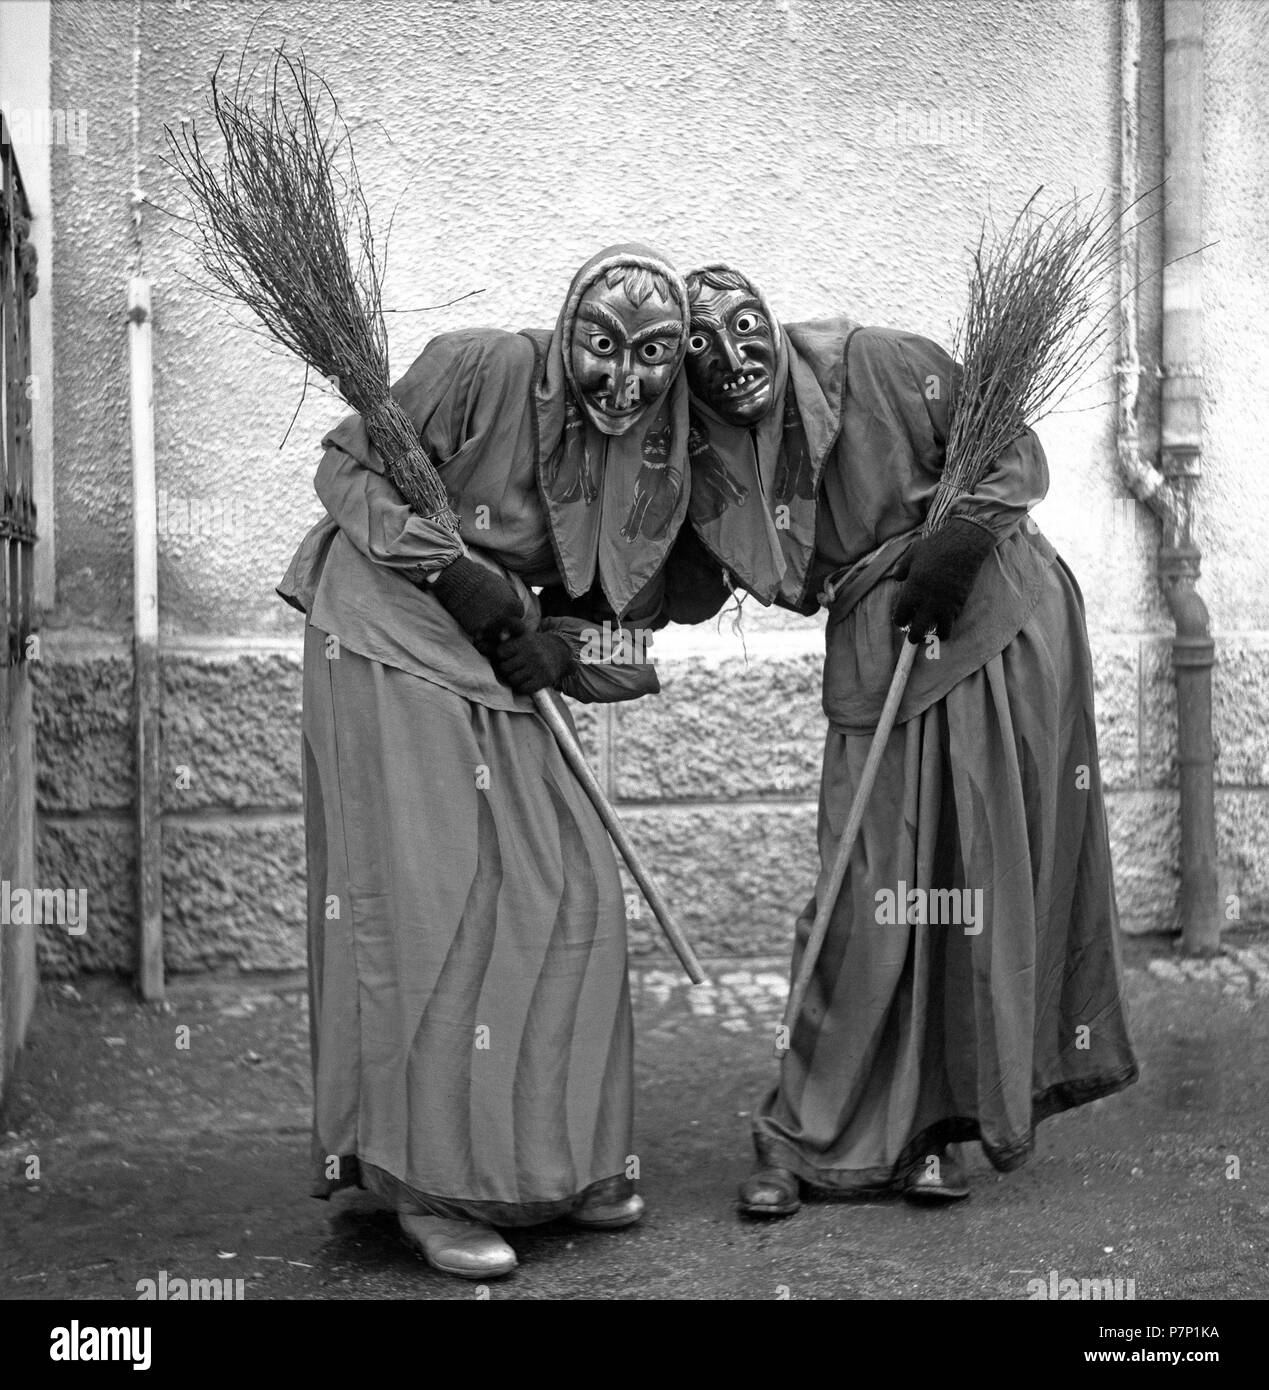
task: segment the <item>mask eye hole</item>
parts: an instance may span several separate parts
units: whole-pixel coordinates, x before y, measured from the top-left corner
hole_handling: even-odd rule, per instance
[[[610,355],[614,349],[615,344],[611,337],[602,333],[592,334],[589,341],[590,350],[600,355]]]
[[[737,333],[748,336],[756,333],[762,325],[762,321],[758,315],[751,311],[745,311],[738,315],[734,321],[733,327]]]
[[[664,361],[669,354],[669,351],[665,344],[655,341],[651,341],[641,345],[639,351],[641,359],[650,364],[656,364]]]
[[[698,355],[704,352],[709,345],[709,339],[707,335],[700,332],[690,334],[688,341],[688,351],[693,355]]]

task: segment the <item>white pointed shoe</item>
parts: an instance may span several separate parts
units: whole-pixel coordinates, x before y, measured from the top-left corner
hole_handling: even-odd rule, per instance
[[[427,1216],[398,1213],[398,1221],[406,1240],[436,1270],[462,1278],[473,1279],[497,1278],[510,1273],[518,1266],[514,1251],[492,1228],[478,1223]]]

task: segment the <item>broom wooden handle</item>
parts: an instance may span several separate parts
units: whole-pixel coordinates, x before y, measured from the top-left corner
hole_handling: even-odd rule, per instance
[[[892,730],[917,652],[917,645],[905,640],[850,809],[848,819],[834,859],[828,881],[817,905],[817,910],[795,980],[792,985],[784,1014],[781,1038],[791,1044],[793,1032],[826,935],[829,922],[839,896],[868,801],[878,773],[885,746]],[[776,1051],[779,1057],[787,1049],[778,1044]]]
[[[660,892],[644,867],[625,829],[603,791],[552,692],[541,690],[532,695],[533,702],[554,736],[566,760],[582,785],[639,886],[689,978],[693,984],[709,983],[691,945],[673,917]]]

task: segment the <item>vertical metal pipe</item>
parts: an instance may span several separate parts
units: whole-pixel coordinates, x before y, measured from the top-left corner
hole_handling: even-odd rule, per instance
[[[1221,924],[1217,870],[1211,673],[1216,657],[1207,609],[1197,590],[1201,557],[1193,531],[1194,495],[1202,467],[1202,327],[1201,280],[1202,192],[1204,109],[1202,0],[1164,0],[1164,159],[1169,197],[1164,212],[1164,242],[1161,423],[1161,471],[1169,483],[1175,507],[1166,522],[1159,562],[1160,578],[1176,627],[1172,653],[1177,696],[1177,750],[1180,784],[1182,949],[1191,954],[1209,954],[1219,949]]]
[[[1163,538],[1158,561],[1160,582],[1176,626],[1172,652],[1177,698],[1177,740],[1180,792],[1182,949],[1204,955],[1219,949],[1220,918],[1216,858],[1211,682],[1215,653],[1206,607],[1197,591],[1201,557],[1193,536],[1193,495],[1202,467],[1201,289],[1198,250],[1202,243],[1202,148],[1203,124],[1202,7],[1198,0],[1164,0],[1164,156],[1168,203],[1164,211],[1161,448],[1160,468],[1155,468],[1139,449],[1137,410],[1140,375],[1136,288],[1139,282],[1137,233],[1129,233],[1121,263],[1118,455],[1127,486],[1162,522]],[[1138,193],[1140,0],[1120,0],[1120,206],[1131,205]]]
[[[1138,308],[1140,276],[1139,232],[1134,228],[1123,237],[1119,269],[1119,330],[1117,439],[1118,459],[1123,478],[1132,495],[1165,520],[1171,506],[1171,496],[1163,476],[1143,454],[1140,448],[1138,412],[1141,376]],[[1141,29],[1140,0],[1120,0],[1120,136],[1119,189],[1121,210],[1135,205],[1139,195],[1139,167]]]
[[[162,850],[160,794],[157,538],[157,510],[155,476],[150,284],[144,277],[136,276],[129,280],[128,303],[134,520],[134,733],[136,764],[136,824],[138,867],[138,901],[137,986],[144,1000],[161,1000],[165,991],[162,928]]]

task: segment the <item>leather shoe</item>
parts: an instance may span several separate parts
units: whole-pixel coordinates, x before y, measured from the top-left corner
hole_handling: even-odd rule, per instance
[[[483,1279],[504,1276],[516,1268],[517,1260],[514,1251],[492,1228],[477,1223],[427,1216],[399,1213],[398,1222],[407,1241],[434,1269],[466,1279]]]
[[[644,1213],[645,1205],[642,1198],[635,1193],[626,1198],[615,1202],[586,1204],[568,1216],[568,1220],[573,1224],[587,1229],[614,1230],[630,1226],[639,1221]]]
[[[738,1205],[741,1212],[753,1216],[766,1217],[791,1215],[799,1210],[801,1204],[799,1179],[791,1170],[773,1166],[758,1169],[740,1185]]]
[[[950,1145],[935,1149],[921,1158],[905,1180],[904,1195],[910,1201],[933,1204],[960,1200],[970,1197],[970,1191],[962,1163]]]

